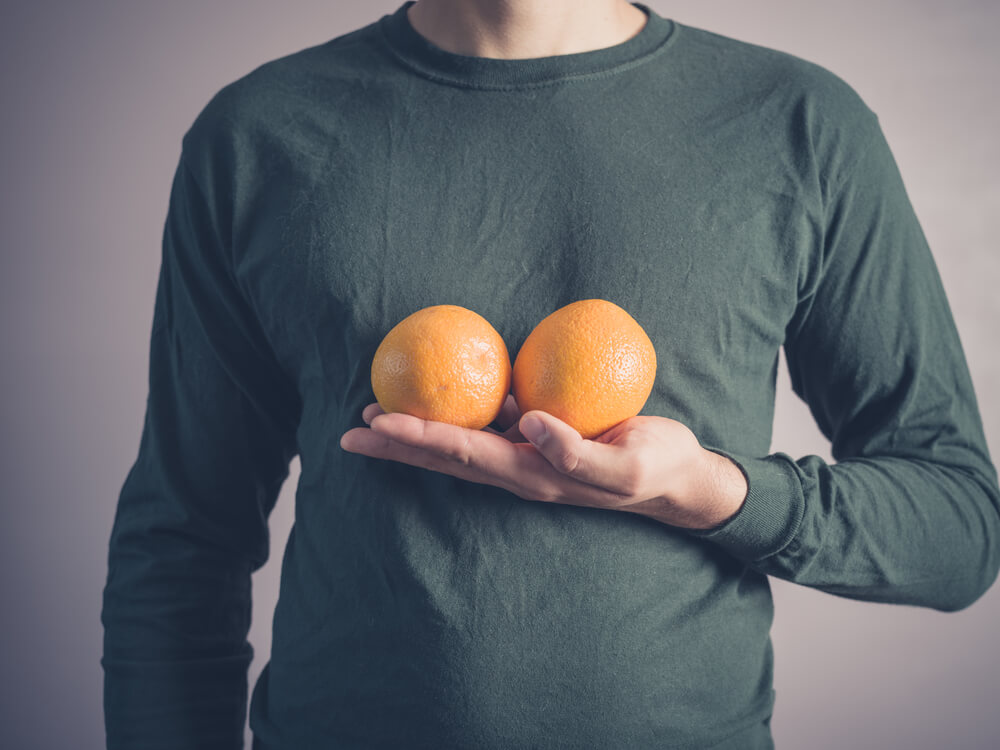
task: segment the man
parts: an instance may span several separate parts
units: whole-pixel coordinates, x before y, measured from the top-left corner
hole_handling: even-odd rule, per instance
[[[264,65],[216,94],[186,134],[170,200],[151,340],[150,393],[140,452],[118,499],[104,608],[108,747],[239,747],[246,708],[250,576],[268,557],[267,518],[295,453],[302,459],[295,522],[285,551],[270,661],[255,688],[249,714],[256,748],[769,748],[773,699],[768,574],[847,597],[955,610],[969,605],[993,583],[1000,565],[1000,495],[963,354],[937,271],[875,116],[842,80],[800,59],[674,23],[643,5],[610,0],[418,0],[360,30]],[[506,437],[386,414],[371,404],[369,369],[376,345],[395,322],[427,304],[458,303],[487,317],[515,351],[536,322],[570,300],[596,297],[617,302],[642,323],[657,349],[659,375],[643,415],[622,426],[623,440],[587,442],[549,414],[515,412]],[[830,438],[836,462],[768,453],[777,362],[783,347],[794,386]],[[523,435],[536,451],[511,448]]]

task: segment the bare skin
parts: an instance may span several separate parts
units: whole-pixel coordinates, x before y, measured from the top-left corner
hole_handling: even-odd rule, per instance
[[[630,418],[593,440],[583,439],[575,429],[546,412],[532,411],[522,415],[510,396],[496,428],[476,431],[401,414],[384,414],[377,404],[370,404],[362,414],[367,427],[352,428],[341,437],[341,447],[348,451],[446,473],[459,478],[504,488],[526,500],[586,506],[639,514],[665,524],[694,529],[714,528],[733,517],[743,505],[748,487],[743,473],[730,459],[703,448],[691,430],[676,420],[648,415]],[[624,0],[418,0],[407,13],[416,31],[442,49],[458,54],[503,59],[524,59],[585,52],[619,44],[637,35],[647,21],[644,12]]]
[[[745,476],[730,459],[702,448],[694,434],[679,421],[655,416],[634,416],[592,440],[583,439],[576,430],[555,417],[539,410],[520,415],[513,397],[509,397],[495,429],[473,430],[398,413],[385,414],[378,404],[369,404],[362,416],[368,427],[352,428],[341,437],[341,447],[347,451],[395,461],[506,489],[526,500],[560,503],[635,513],[669,525],[694,529],[709,529],[725,523],[741,508],[747,492]]]
[[[408,18],[416,31],[442,49],[461,55],[503,59],[524,59],[584,52],[616,45],[638,34],[645,24],[647,15],[626,0],[418,0],[408,11]]]

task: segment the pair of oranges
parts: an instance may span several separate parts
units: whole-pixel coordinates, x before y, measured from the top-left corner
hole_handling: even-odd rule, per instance
[[[655,350],[645,331],[624,309],[606,300],[590,299],[571,303],[546,316],[525,339],[512,368],[503,338],[484,317],[466,308],[453,305],[434,305],[414,312],[389,331],[375,352],[371,373],[372,386],[379,405],[386,412],[400,412],[479,430],[495,421],[511,389],[521,413],[536,409],[548,412],[574,427],[584,438],[594,438],[625,419],[638,414],[651,392],[656,370]]]

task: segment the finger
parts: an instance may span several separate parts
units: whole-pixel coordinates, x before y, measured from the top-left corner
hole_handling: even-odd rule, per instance
[[[530,451],[532,455],[516,456],[517,449],[504,439],[496,436],[490,439],[496,444],[488,447],[495,449],[483,451],[480,445],[476,457],[466,456],[453,438],[442,434],[452,430],[434,430],[437,425],[459,432],[464,429],[422,420],[407,415],[394,414],[381,416],[374,428],[355,428],[343,434],[340,442],[342,449],[375,458],[391,460],[448,474],[465,480],[497,486],[529,499],[536,499],[518,480],[530,472],[546,471],[553,473],[545,460],[528,446],[521,444],[520,449]],[[420,423],[432,426],[429,438],[422,433],[423,427]],[[496,448],[509,447],[510,452],[497,454]],[[468,430],[472,435],[486,437],[482,432]],[[393,439],[392,435],[402,436],[402,440]]]
[[[375,458],[391,460],[444,473],[466,480],[500,487],[526,499],[594,507],[619,507],[623,502],[622,496],[572,478],[555,470],[546,458],[527,443],[513,444],[495,435],[470,430],[470,446],[459,448],[455,436],[442,438],[440,433],[464,430],[453,426],[421,420],[405,415],[394,414],[379,416],[372,428],[355,428],[342,435],[341,445],[345,450]],[[483,450],[484,438],[494,443]],[[439,425],[453,430],[436,430]],[[419,445],[434,445],[432,449]]]
[[[358,427],[349,430],[342,435],[340,441],[341,448],[349,452],[362,454],[376,457],[387,448],[391,440],[367,428]]]
[[[500,433],[504,438],[513,443],[526,443],[528,442],[525,437],[521,434],[517,423],[516,423],[502,433]]]
[[[370,424],[373,418],[378,415],[385,413],[381,407],[377,402],[367,405],[362,413],[362,419],[366,424]]]
[[[516,424],[505,430],[501,431],[493,427],[489,426],[482,428],[485,432],[501,437],[509,442],[520,443],[525,443],[527,442],[523,436],[521,436]]]
[[[342,435],[341,445],[345,450],[375,458],[395,461],[416,467],[438,471],[471,481],[494,484],[498,486],[503,486],[497,478],[490,478],[470,466],[446,459],[430,451],[401,443],[366,428],[355,428]]]
[[[558,471],[579,481],[588,483],[615,493],[627,493],[628,489],[635,486],[636,461],[630,453],[621,447],[582,438],[579,432],[561,420],[548,413],[536,410],[527,413],[520,418],[519,430]]]
[[[576,480],[556,473],[547,459],[526,443],[515,444],[501,436],[478,430],[472,430],[444,423],[421,419],[403,414],[382,414],[374,419],[371,426],[372,430],[396,442],[431,453],[444,461],[466,467],[489,480],[475,479],[510,489],[522,497],[534,499],[564,497],[574,494],[580,495]],[[425,466],[466,478],[467,474],[442,467],[439,461]],[[582,497],[596,501],[595,493],[585,493]],[[600,499],[608,500],[603,493]]]
[[[370,423],[372,430],[386,437],[401,443],[432,452],[444,458],[464,464],[478,464],[500,472],[513,472],[518,458],[510,443],[497,434],[478,430],[473,430],[441,422],[420,419],[403,413],[381,414]]]
[[[500,432],[505,432],[515,425],[520,417],[520,411],[513,394],[508,394],[500,411],[494,422],[498,427]]]

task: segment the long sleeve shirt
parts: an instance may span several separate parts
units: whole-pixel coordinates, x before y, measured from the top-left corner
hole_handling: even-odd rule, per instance
[[[294,523],[283,556],[270,659],[253,690],[249,721],[259,750],[350,748],[769,748],[773,696],[770,575],[850,598],[953,610],[968,606],[992,584],[1000,565],[1000,498],[966,362],[938,272],[877,118],[846,82],[805,60],[674,22],[637,3],[649,18],[636,37],[602,50],[519,61],[469,57],[439,49],[409,25],[406,3],[368,26],[265,64],[218,91],[185,133],[168,206],[150,345],[149,393],[138,455],[118,497],[102,611],[108,748],[239,748],[247,710],[251,576],[270,556],[267,520],[295,455],[301,460]],[[749,490],[741,511],[717,529],[691,532],[627,513],[526,501],[500,489],[342,451],[338,440],[371,401],[370,366],[376,346],[392,325],[420,307],[447,303],[472,308],[498,328],[513,355],[538,320],[565,303],[584,298],[611,299],[639,320],[656,347],[659,372],[643,413],[677,419],[746,472]],[[834,461],[769,452],[779,356],[786,357],[792,383],[831,442]]]

